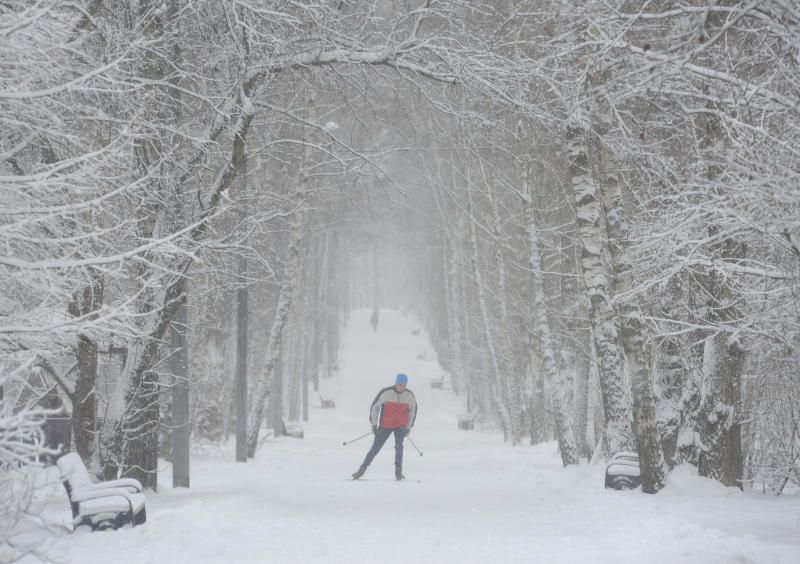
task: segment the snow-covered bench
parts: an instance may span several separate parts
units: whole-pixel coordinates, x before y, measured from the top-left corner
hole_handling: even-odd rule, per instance
[[[83,525],[89,526],[93,530],[116,529],[129,523],[133,526],[142,524],[146,522],[145,499],[140,481],[128,478],[97,483],[93,483],[83,462],[77,453],[70,453],[59,458],[57,463],[71,506],[74,530]]]
[[[472,414],[461,414],[458,419],[458,428],[462,430],[473,430],[474,428],[475,416]]]
[[[619,452],[613,456],[606,467],[605,480],[605,488],[620,490],[634,489],[641,484],[639,459],[637,454],[632,452]]]
[[[303,439],[304,437],[304,429],[300,424],[294,423],[287,423],[281,419],[280,426],[276,429],[272,429],[274,437],[281,436],[285,436]]]

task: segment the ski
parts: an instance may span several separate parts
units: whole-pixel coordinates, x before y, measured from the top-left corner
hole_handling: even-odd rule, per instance
[[[422,483],[421,480],[409,480],[407,479],[399,480],[388,478],[383,479],[373,478],[372,479],[362,478],[355,479],[351,478],[347,478],[343,481],[351,482],[355,482],[359,481],[364,482],[370,481],[375,482],[397,482],[418,483]]]

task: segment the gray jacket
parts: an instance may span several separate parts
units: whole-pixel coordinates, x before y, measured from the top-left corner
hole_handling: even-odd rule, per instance
[[[376,427],[381,419],[381,413],[384,403],[388,401],[401,403],[405,403],[409,405],[409,428],[413,427],[417,413],[417,402],[413,393],[410,389],[406,388],[403,392],[398,393],[393,385],[380,390],[372,404],[370,410],[370,423]]]

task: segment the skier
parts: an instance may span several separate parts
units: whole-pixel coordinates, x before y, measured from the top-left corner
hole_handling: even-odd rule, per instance
[[[372,326],[374,331],[377,331],[377,328],[379,320],[379,313],[377,308],[373,310],[373,311],[370,318],[370,322]]]
[[[396,377],[394,385],[380,390],[370,408],[370,421],[375,438],[372,445],[363,462],[356,472],[351,475],[355,481],[362,476],[374,458],[381,449],[390,435],[394,432],[395,440],[395,478],[399,481],[405,478],[402,472],[403,450],[403,442],[413,426],[416,418],[417,410],[417,403],[413,392],[407,388],[408,376],[399,372]]]

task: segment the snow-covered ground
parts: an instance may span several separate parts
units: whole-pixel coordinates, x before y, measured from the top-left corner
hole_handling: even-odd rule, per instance
[[[793,496],[776,498],[723,487],[682,467],[672,474],[670,486],[656,496],[603,490],[603,465],[562,469],[554,443],[511,448],[497,432],[458,431],[456,422],[464,403],[451,392],[431,389],[429,380],[441,376],[431,346],[412,318],[383,310],[377,332],[371,330],[368,311],[355,312],[344,339],[338,375],[321,383],[322,396],[335,400],[337,409],[321,410],[315,397],[303,440],[284,438],[266,444],[251,463],[236,464],[231,454],[192,460],[192,488],[172,490],[168,466],[160,477],[161,492],[147,494],[147,525],[115,532],[65,534],[49,548],[61,561],[85,564],[257,562],[286,563],[503,563],[507,562],[568,563],[800,563],[800,498]],[[369,431],[368,408],[378,389],[390,384],[398,371],[406,372],[421,407],[412,438],[425,454],[421,456],[407,443],[405,464],[406,482],[393,480],[393,438],[389,440],[361,482],[348,480],[369,447],[369,437],[344,448],[342,442]],[[55,506],[70,522],[65,498]]]

